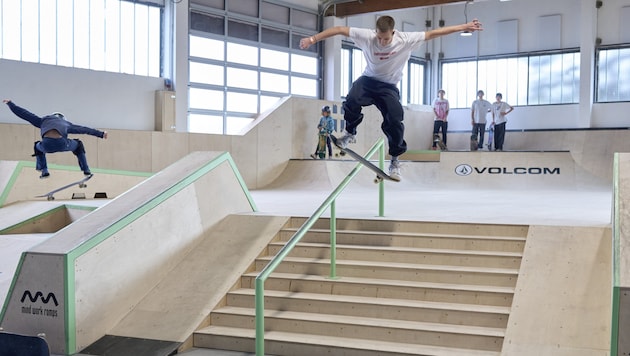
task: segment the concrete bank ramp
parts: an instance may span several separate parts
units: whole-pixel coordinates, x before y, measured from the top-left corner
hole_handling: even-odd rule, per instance
[[[116,325],[192,251],[207,232],[218,222],[230,214],[256,211],[255,206],[229,154],[224,152],[194,152],[51,236],[22,255],[0,316],[0,324],[6,331],[27,334],[45,333],[54,354],[71,354],[76,353],[100,338]]]

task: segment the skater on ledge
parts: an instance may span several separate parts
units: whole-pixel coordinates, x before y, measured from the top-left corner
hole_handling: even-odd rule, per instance
[[[36,169],[41,172],[40,178],[47,178],[49,175],[45,154],[50,153],[70,151],[77,157],[79,165],[85,176],[92,175],[88,165],[83,144],[79,139],[68,139],[68,134],[86,134],[105,139],[107,139],[107,132],[73,124],[65,119],[63,113],[55,112],[46,116],[40,117],[16,105],[9,98],[2,101],[7,104],[12,112],[19,117],[27,121],[37,128],[40,128],[42,140],[34,143],[34,155],[36,158]]]

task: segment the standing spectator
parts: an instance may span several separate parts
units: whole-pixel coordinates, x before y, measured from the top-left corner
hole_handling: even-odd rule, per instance
[[[435,116],[434,122],[433,137],[434,137],[433,142],[432,149],[436,150],[437,141],[435,140],[439,137],[438,134],[440,130],[442,134],[441,140],[445,148],[447,144],[447,135],[448,123],[447,119],[449,112],[449,101],[444,98],[446,92],[441,88],[438,92],[438,97],[434,100],[433,105],[433,109]]]
[[[330,135],[334,130],[334,119],[330,115],[331,111],[329,106],[323,106],[321,112],[322,116],[320,118],[317,128],[319,135],[326,135],[326,145],[329,153],[328,158],[332,158],[332,147],[331,142]],[[315,153],[310,155],[312,159],[317,159],[321,151],[325,156],[325,151],[326,147],[320,147],[319,142],[318,144]]]
[[[514,110],[512,106],[507,103],[502,101],[502,94],[497,92],[496,97],[496,101],[493,105],[493,122],[495,130],[494,132],[495,148],[496,151],[503,151],[503,147],[507,120],[505,116]]]
[[[477,140],[477,146],[479,150],[483,148],[485,129],[486,130],[487,115],[492,109],[492,105],[487,100],[483,99],[485,94],[482,89],[477,92],[477,99],[472,103],[471,108],[471,114],[472,134],[471,138]]]

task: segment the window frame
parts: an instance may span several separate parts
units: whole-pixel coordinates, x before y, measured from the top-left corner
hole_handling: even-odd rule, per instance
[[[197,16],[196,20],[204,20],[198,16],[220,18],[223,23],[222,30],[215,23],[214,30],[204,31],[194,27],[196,23],[190,22],[188,32],[189,44],[192,38],[203,38],[222,42],[224,46],[224,59],[201,58],[190,55],[196,50],[189,45],[188,61],[189,65],[198,62],[224,67],[224,85],[210,85],[196,82],[189,74],[188,83],[188,91],[206,88],[224,91],[222,110],[208,110],[188,105],[188,127],[190,132],[194,132],[195,123],[191,124],[191,120],[201,120],[204,114],[213,119],[221,116],[222,124],[209,126],[222,128],[213,132],[202,132],[227,135],[239,133],[239,129],[232,129],[231,120],[240,122],[240,127],[244,127],[261,113],[266,110],[272,98],[280,99],[288,95],[316,98],[321,97],[321,65],[319,61],[321,46],[317,45],[305,50],[299,49],[299,39],[315,34],[318,29],[307,29],[294,25],[294,11],[300,11],[300,15],[310,14],[319,24],[320,16],[313,9],[306,12],[302,9],[285,5],[290,16],[287,21],[277,22],[270,20],[267,11],[259,11],[257,17],[242,14],[223,10],[197,4],[192,1],[190,5],[189,16]],[[256,84],[251,83],[247,86],[229,86],[229,73],[235,69],[256,72]],[[232,95],[256,96],[256,110],[237,111],[229,107],[229,97]],[[236,54],[226,48],[231,45],[254,50],[249,57],[257,57],[255,62],[239,63],[229,58],[228,54]],[[262,57],[274,54],[282,58],[285,53],[287,62],[277,66],[271,65]],[[287,80],[275,88],[261,82],[265,76]],[[230,31],[230,23],[245,23],[249,26],[242,26],[241,30],[252,30],[248,34]],[[280,6],[279,4],[263,1],[259,3],[262,10],[266,9],[268,5],[274,7]],[[311,61],[310,69],[295,66],[303,60]],[[295,83],[306,83],[307,88]],[[257,36],[251,36],[254,30]]]
[[[449,100],[452,109],[463,108],[468,108],[476,98],[476,93],[479,89],[484,91],[486,100],[491,101],[497,92],[501,92],[504,98],[513,106],[567,105],[579,103],[580,77],[579,48],[570,48],[562,50],[527,52],[505,55],[497,55],[451,59],[441,59],[438,65],[438,79],[439,87],[449,92]],[[562,68],[561,73],[573,68],[572,85],[571,100],[562,99],[566,96],[561,95],[560,100],[552,100],[553,93],[549,84],[549,101],[533,100],[532,95],[533,86],[532,71],[532,58],[539,59],[545,57],[559,55],[563,57],[570,56],[578,60],[578,64],[568,69]],[[507,74],[503,76],[501,84],[489,85],[486,81],[485,85],[480,83],[480,62],[489,62],[492,61],[516,61],[516,73],[508,78]],[[445,73],[445,65],[465,64],[472,68],[468,71],[474,70],[474,74],[454,74],[458,79],[457,87],[453,88],[453,80],[449,79],[450,73]],[[461,75],[470,75],[469,79],[465,83],[465,89],[461,90]],[[527,73],[523,73],[523,61],[526,61]],[[520,80],[526,80],[525,84],[518,82]],[[563,77],[560,83],[566,83]],[[459,97],[464,95],[464,99]],[[516,78],[517,83],[514,84]]]
[[[623,63],[623,65],[630,65],[630,44],[615,44],[617,45],[600,46],[596,48],[595,61],[595,79],[594,88],[595,92],[594,99],[595,103],[607,103],[630,102],[630,87],[626,89],[627,93],[628,94],[619,96],[619,86],[622,85],[630,86],[630,77],[626,78],[625,80],[620,77],[622,72],[623,73],[628,76],[630,72],[630,68],[624,69],[617,68],[616,75],[613,80],[616,84],[617,94],[614,99],[609,100],[602,98],[602,94],[603,88],[599,88],[604,76],[607,74],[606,71],[602,71],[602,52],[617,51],[621,50],[628,51],[628,58]]]

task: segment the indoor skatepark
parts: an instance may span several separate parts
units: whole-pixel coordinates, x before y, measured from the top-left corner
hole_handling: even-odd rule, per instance
[[[167,342],[171,347],[192,342],[188,338],[220,301],[236,279],[235,272],[244,271],[290,216],[309,216],[349,172],[359,166],[351,160],[290,160],[278,178],[265,187],[248,191],[230,155],[198,152],[188,156],[154,175],[125,176],[122,172],[98,172],[127,190],[106,199],[64,199],[61,195],[54,201],[22,197],[2,206],[1,225],[3,248],[2,291],[10,293],[3,302],[3,328],[29,332],[33,327],[21,313],[11,314],[21,296],[14,293],[22,288],[42,290],[27,285],[44,270],[58,277],[44,279],[49,290],[67,285],[54,295],[64,295],[73,315],[66,316],[63,336],[47,330],[59,330],[59,324],[35,323],[45,331],[52,348],[61,354],[83,350],[106,334]],[[613,200],[612,184],[577,165],[569,152],[441,152],[438,160],[403,162],[403,183],[385,183],[384,216],[378,216],[378,188],[370,171],[362,168],[337,201],[337,217],[384,221],[433,221],[474,224],[477,230],[499,224],[530,226],[519,278],[526,292],[516,293],[503,348],[504,354],[527,354],[536,349],[543,355],[553,348],[555,354],[605,354],[610,340],[610,296],[603,298],[602,291],[611,290],[611,224]],[[16,174],[3,174],[5,200],[15,195],[24,179],[11,179]],[[13,167],[17,175],[35,175],[28,163],[2,161],[3,167]],[[530,319],[537,313],[547,326],[547,333]],[[66,212],[35,219],[63,205]],[[182,300],[181,291],[195,291],[188,300]],[[150,259],[141,252],[149,246],[154,250]],[[467,176],[460,173],[461,166],[472,167]],[[565,293],[579,284],[580,293]],[[227,239],[225,244],[212,243],[218,238]],[[231,197],[218,203],[213,197]],[[62,274],[62,266],[75,272]],[[69,174],[61,167],[55,174]],[[59,277],[58,286],[49,281]],[[105,189],[95,180],[96,189]],[[585,315],[586,323],[577,315]],[[559,334],[550,330],[566,330]]]

